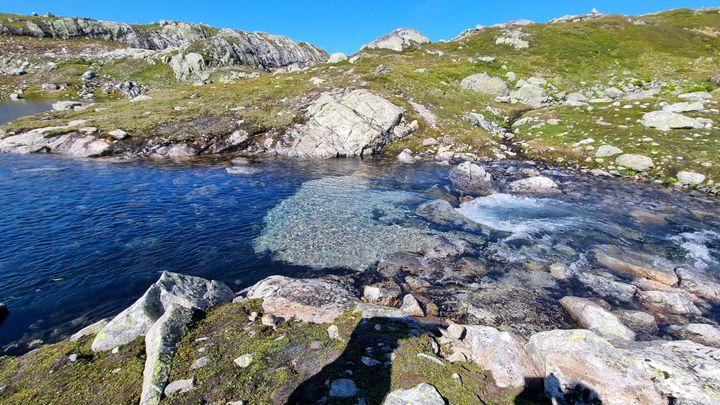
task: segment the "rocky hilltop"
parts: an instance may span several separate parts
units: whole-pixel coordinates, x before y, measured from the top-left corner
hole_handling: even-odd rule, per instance
[[[33,17],[18,15],[0,15],[0,35],[20,36],[40,38],[75,39],[90,39],[118,43],[128,48],[156,51],[172,50],[172,52],[161,53],[163,59],[172,67],[180,79],[190,79],[192,73],[212,67],[240,65],[258,69],[271,70],[282,68],[300,68],[314,65],[327,59],[327,53],[317,47],[307,43],[294,41],[285,37],[263,33],[254,33],[228,29],[219,29],[205,25],[171,21],[163,21],[148,25],[133,25],[125,23],[102,21],[86,18],[58,17],[53,16]],[[154,54],[142,54],[146,57]]]

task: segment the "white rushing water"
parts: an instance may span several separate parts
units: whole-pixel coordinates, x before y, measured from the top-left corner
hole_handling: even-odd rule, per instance
[[[710,247],[711,244],[720,245],[720,233],[707,230],[694,232],[686,232],[670,238],[671,241],[678,243],[680,247],[684,250],[695,268],[705,270],[712,266],[719,265],[717,257],[714,257]]]

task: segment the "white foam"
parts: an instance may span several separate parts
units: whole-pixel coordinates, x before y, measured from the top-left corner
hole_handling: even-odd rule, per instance
[[[720,233],[707,230],[702,231],[688,232],[671,237],[670,240],[678,242],[681,248],[686,251],[688,257],[692,260],[695,267],[702,270],[706,269],[712,265],[718,264],[717,260],[712,255],[708,244],[712,242],[716,242],[720,243]]]
[[[561,201],[547,198],[534,198],[500,193],[478,198],[464,203],[457,209],[461,214],[474,221],[494,229],[512,233],[512,238],[520,238],[539,233],[553,233],[570,227],[578,223],[579,218],[574,215],[569,205]]]

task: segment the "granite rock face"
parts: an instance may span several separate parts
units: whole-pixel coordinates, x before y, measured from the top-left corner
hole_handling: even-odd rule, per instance
[[[194,24],[175,21],[161,21],[155,24],[145,25],[134,25],[118,22],[101,21],[87,18],[53,17],[28,17],[17,15],[13,24],[0,24],[0,34],[46,38],[60,38],[65,39],[88,38],[119,43],[131,48],[159,51],[171,48],[184,49],[191,47],[198,48],[218,66],[242,65],[268,70],[292,66],[303,67],[325,62],[328,57],[327,53],[319,48],[307,43],[294,41],[286,37],[256,32],[247,32],[228,29],[219,30],[202,24]]]
[[[400,124],[404,110],[382,97],[365,90],[354,90],[347,92],[322,93],[307,109],[307,122],[293,127],[285,136],[286,146],[279,146],[277,152],[285,155],[316,158],[368,156],[382,150],[385,145],[394,139],[394,129]]]

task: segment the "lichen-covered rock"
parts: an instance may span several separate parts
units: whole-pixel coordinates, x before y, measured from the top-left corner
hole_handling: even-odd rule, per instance
[[[398,389],[393,391],[388,394],[383,403],[383,405],[406,405],[410,404],[417,405],[444,405],[446,402],[434,386],[426,383],[422,383],[412,388],[406,389]]]
[[[652,341],[648,342],[638,342],[634,344],[624,352],[626,358],[633,360],[637,367],[645,371],[655,383],[664,396],[673,399],[670,403],[689,404],[715,404],[720,396],[720,349],[712,348],[688,341]]]
[[[635,339],[635,333],[627,327],[613,314],[592,301],[583,298],[566,296],[559,301],[572,318],[583,327],[591,330],[601,336],[607,339],[618,339],[631,341]]]
[[[662,111],[676,113],[703,111],[704,110],[704,106],[702,102],[696,102],[684,102],[667,105],[663,107]]]
[[[622,149],[616,147],[611,145],[601,145],[596,151],[595,156],[598,157],[609,157],[624,153],[623,152]]]
[[[615,163],[620,166],[639,172],[643,172],[655,166],[651,158],[643,155],[633,154],[623,154],[616,158]]]
[[[286,146],[280,146],[277,151],[285,155],[319,158],[368,156],[379,151],[394,138],[393,129],[399,125],[405,111],[382,97],[363,89],[346,92],[324,93],[309,106],[306,113],[307,122],[291,128],[284,138]]]
[[[178,80],[184,81],[188,81],[197,79],[201,73],[206,69],[206,64],[203,56],[197,53],[192,52],[185,54],[181,53],[174,56],[170,59],[169,65]]]
[[[181,307],[193,310],[205,310],[218,304],[230,302],[235,294],[229,288],[220,282],[207,280],[197,277],[187,276],[175,273],[163,272],[158,281],[151,285],[144,295],[129,307],[114,318],[98,333],[92,344],[92,350],[97,351],[105,351],[130,342],[139,336],[146,334],[152,325],[156,323],[165,312],[176,307]]]
[[[662,131],[667,131],[673,129],[699,129],[704,128],[704,124],[697,120],[677,113],[665,111],[653,111],[645,114],[642,119],[642,124],[647,127],[658,129]]]
[[[393,31],[363,46],[362,49],[387,49],[400,52],[412,46],[430,43],[430,40],[415,29],[405,28],[401,28]]]
[[[143,383],[140,401],[140,405],[155,405],[159,403],[170,373],[172,362],[176,351],[177,345],[180,341],[187,325],[192,320],[193,310],[187,307],[172,304],[150,327],[147,331],[145,342],[146,359],[143,374]],[[92,347],[95,351],[95,342]]]
[[[523,84],[518,88],[510,92],[510,98],[520,103],[525,104],[533,108],[540,108],[544,106],[547,100],[547,95],[544,88],[536,84],[527,82]]]
[[[611,405],[642,404],[656,404],[667,403],[666,399],[655,386],[650,375],[643,370],[622,351],[616,348],[603,338],[588,330],[554,330],[533,335],[528,342],[527,350],[544,377],[546,395],[554,401],[561,403],[574,403],[581,399],[587,403],[601,403]]]
[[[519,337],[508,332],[501,332],[494,328],[486,326],[465,326],[463,343],[470,347],[472,360],[483,369],[490,371],[497,386],[502,387],[514,387],[520,390],[524,388],[527,381],[539,376],[538,371],[525,350],[525,342]]]
[[[320,279],[293,279],[281,276],[271,276],[257,283],[248,290],[247,297],[253,299],[262,299],[262,306],[265,311],[279,317],[313,323],[330,323],[342,313],[358,302],[354,295],[349,292],[346,286],[336,281]]]
[[[491,76],[486,73],[478,73],[467,77],[462,80],[460,85],[462,89],[469,90],[476,92],[497,96],[504,96],[508,94],[507,84],[500,78]]]

